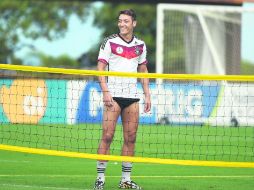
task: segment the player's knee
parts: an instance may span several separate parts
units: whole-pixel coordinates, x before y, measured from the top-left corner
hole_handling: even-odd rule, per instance
[[[136,141],[136,135],[130,138],[130,143],[134,144]]]
[[[105,134],[103,137],[103,141],[107,144],[111,144],[111,143],[113,139],[113,134]]]
[[[128,138],[125,138],[125,143],[128,144],[134,144],[136,141],[136,133],[129,133],[128,136]]]

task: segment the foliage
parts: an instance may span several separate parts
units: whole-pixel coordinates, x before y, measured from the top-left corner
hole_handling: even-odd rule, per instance
[[[113,3],[105,3],[102,7],[94,9],[95,17],[94,21],[94,25],[104,30],[101,37],[101,41],[96,45],[93,48],[89,53],[93,56],[98,56],[98,49],[103,39],[111,34],[118,33],[119,30],[117,26],[118,14],[120,10],[129,9],[134,9],[137,15],[137,26],[134,32],[137,37],[145,41],[147,48],[147,57],[149,62],[148,66],[149,72],[155,72],[155,53],[156,47],[155,49],[156,41],[156,6],[151,4],[135,4]]]
[[[249,61],[243,60],[241,64],[241,74],[244,75],[254,75],[254,63],[252,63]]]
[[[67,55],[62,55],[58,57],[48,56],[44,54],[41,53],[37,55],[41,61],[41,66],[47,67],[51,67],[58,68],[56,67],[65,68],[78,68],[80,67],[80,63],[76,60],[72,58]]]
[[[82,5],[80,1],[50,1],[50,2],[39,0],[36,1],[32,0],[0,0],[0,5],[0,63],[7,62],[7,58],[13,58],[14,52],[26,46],[32,47],[32,44],[20,44],[21,33],[25,37],[34,40],[43,37],[51,41],[59,38],[64,35],[68,28],[68,20],[70,16],[74,14],[80,18],[84,22],[89,12],[90,3],[82,3]]]

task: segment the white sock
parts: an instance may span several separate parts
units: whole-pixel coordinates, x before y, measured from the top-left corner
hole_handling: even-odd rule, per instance
[[[132,167],[132,163],[128,162],[122,162],[122,179],[123,183],[125,181],[131,181],[130,176]]]
[[[107,165],[107,161],[97,161],[97,179],[101,178],[100,179],[101,181],[105,181],[105,170]]]

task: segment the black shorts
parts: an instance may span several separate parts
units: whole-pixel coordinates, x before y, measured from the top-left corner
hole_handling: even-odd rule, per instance
[[[116,101],[119,106],[120,106],[121,110],[122,110],[134,103],[139,101],[141,99],[135,98],[127,98],[117,97],[113,97],[113,100]]]

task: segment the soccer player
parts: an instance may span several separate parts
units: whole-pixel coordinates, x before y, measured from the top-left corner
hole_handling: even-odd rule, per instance
[[[108,77],[100,76],[99,79],[100,84],[103,94],[103,100],[104,106],[102,127],[103,129],[101,141],[98,148],[98,154],[110,154],[110,146],[114,136],[115,128],[120,115],[122,119],[124,141],[122,149],[122,156],[133,156],[135,147],[136,135],[138,127],[139,117],[139,96],[137,90],[137,78],[117,77],[108,76]],[[127,72],[140,72],[147,73],[146,45],[143,41],[134,36],[133,31],[137,24],[135,12],[131,9],[119,11],[118,20],[119,33],[105,38],[100,48],[98,59],[98,65],[97,67],[99,71],[103,71],[106,69],[110,71]],[[136,183],[132,181],[130,176],[132,167],[132,162],[122,162],[122,178],[119,184],[119,189],[142,189]],[[105,170],[107,165],[107,161],[99,160],[97,163],[97,171],[98,175],[94,187],[96,190],[104,188],[105,180]],[[144,112],[149,112],[151,108],[149,85],[149,79],[141,79],[141,82],[144,93]]]

